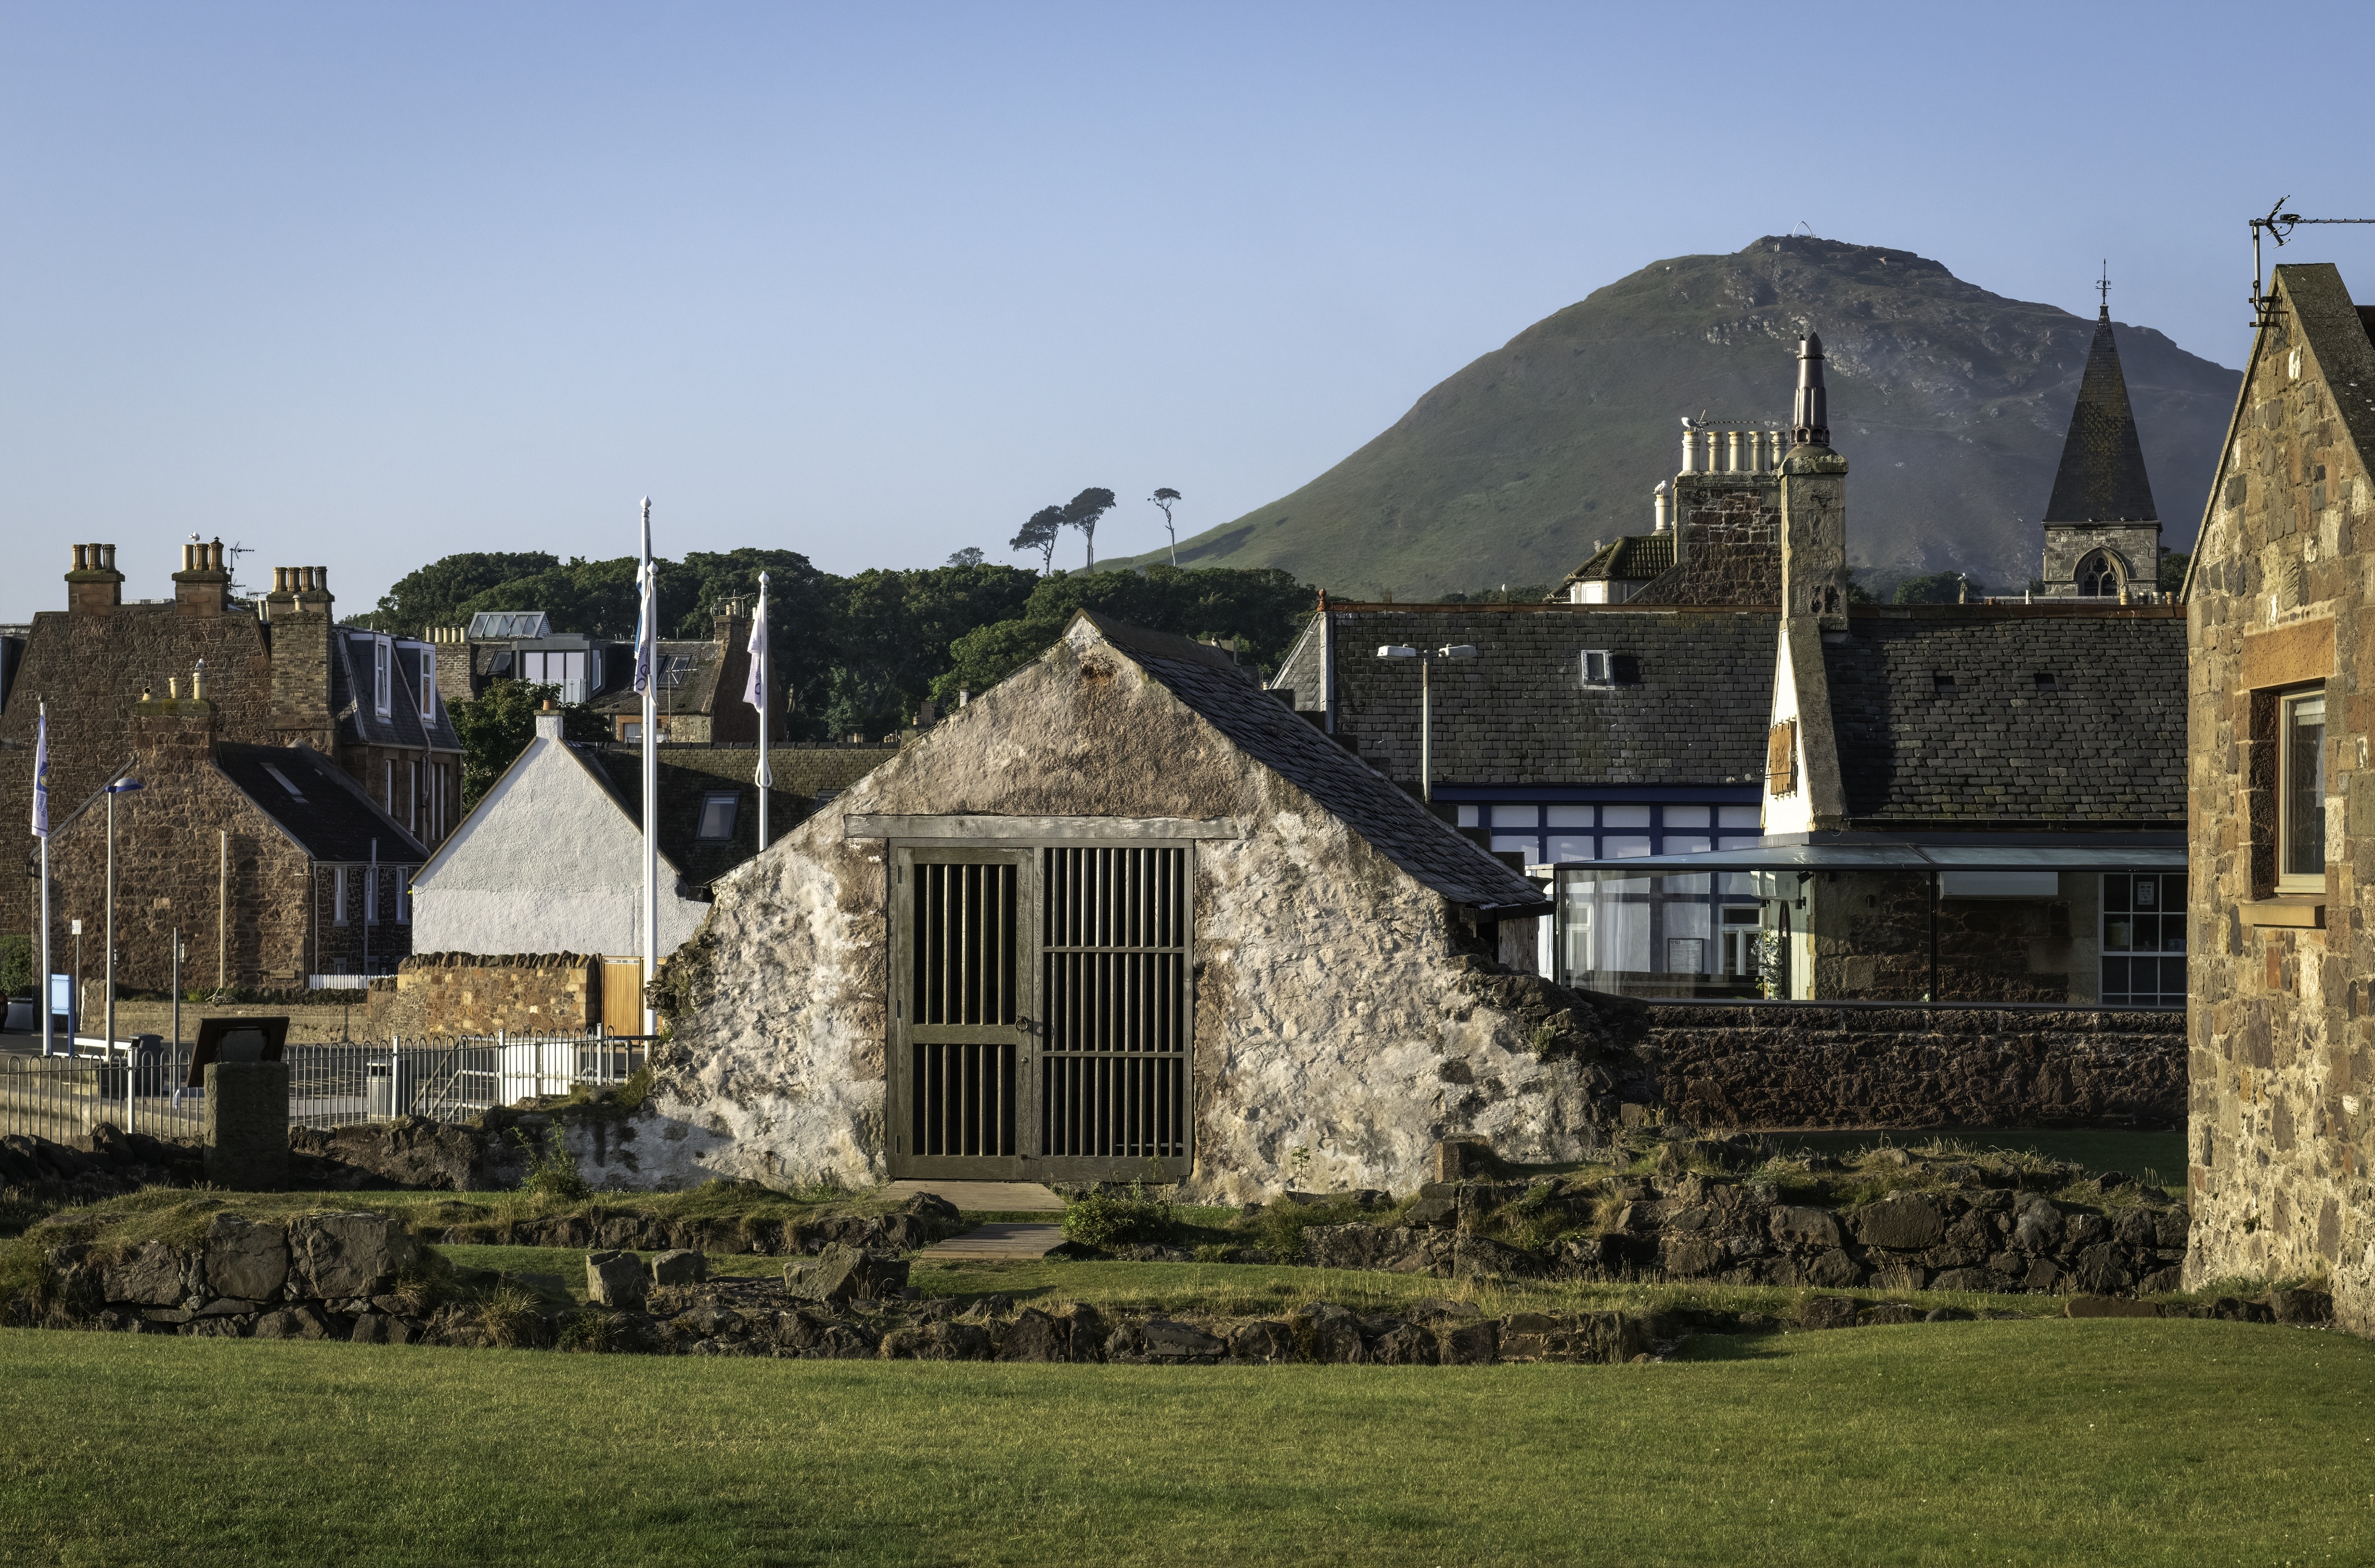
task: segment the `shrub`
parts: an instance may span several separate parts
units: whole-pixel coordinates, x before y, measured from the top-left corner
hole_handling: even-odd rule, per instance
[[[1309,1227],[1340,1225],[1376,1218],[1349,1195],[1325,1204],[1299,1204],[1284,1200],[1267,1204],[1253,1223],[1259,1247],[1277,1264],[1297,1263],[1304,1256],[1303,1232]]]
[[[1126,1245],[1167,1244],[1176,1233],[1176,1223],[1169,1203],[1148,1195],[1142,1183],[1134,1183],[1126,1195],[1097,1190],[1068,1205],[1061,1227],[1068,1240],[1080,1245],[1105,1248]]]
[[[531,1139],[515,1127],[511,1136],[526,1153],[530,1169],[519,1190],[537,1197],[548,1197],[567,1201],[580,1201],[589,1197],[592,1189],[583,1177],[574,1156],[554,1137],[548,1147]]]
[[[12,997],[35,995],[35,963],[31,937],[20,935],[0,936],[0,996]]]

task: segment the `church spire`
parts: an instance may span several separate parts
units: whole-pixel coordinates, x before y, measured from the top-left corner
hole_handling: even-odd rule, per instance
[[[2102,297],[2096,331],[2044,520],[2046,524],[2156,521],[2156,514],[2108,309],[2108,270],[2097,286]]]

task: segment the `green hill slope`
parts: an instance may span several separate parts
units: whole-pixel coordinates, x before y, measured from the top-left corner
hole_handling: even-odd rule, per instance
[[[1686,256],[1654,264],[1534,325],[1433,388],[1394,426],[1295,492],[1180,544],[1181,565],[1275,566],[1346,594],[1429,595],[1516,582],[1557,582],[1601,539],[1651,527],[1650,490],[1678,466],[1680,416],[1787,419],[1799,331],[1810,323],[1826,341],[1834,445],[1849,458],[1849,525],[1851,559],[1882,580],[1955,568],[2015,592],[2038,571],[2043,513],[2095,324],[2056,307],[2000,298],[1910,253],[1804,237],[1764,238],[1734,254]],[[2188,353],[2151,328],[2120,326],[2117,336],[2168,548],[2190,548],[2240,374]],[[1120,568],[1168,558],[1160,551],[1108,563]]]

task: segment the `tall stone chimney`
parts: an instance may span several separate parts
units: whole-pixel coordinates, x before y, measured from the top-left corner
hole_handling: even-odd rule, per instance
[[[1819,336],[1811,333],[1801,342],[1799,380],[1792,419],[1792,448],[1780,465],[1782,595],[1784,618],[1814,617],[1825,636],[1846,634],[1849,572],[1846,560],[1844,486],[1849,463],[1829,447],[1823,353]]]
[[[73,615],[101,617],[112,615],[113,608],[121,603],[124,574],[115,569],[113,544],[79,544],[73,546],[73,566],[65,575],[68,590],[68,609]]]
[[[279,745],[303,743],[328,756],[335,750],[335,730],[331,707],[330,659],[334,598],[326,587],[326,569],[319,567],[275,567],[274,586],[266,597],[270,640],[273,726]]]
[[[172,575],[176,587],[176,602],[182,615],[219,618],[227,609],[230,575],[224,566],[224,548],[219,537],[209,543],[191,543],[182,546],[183,568]]]

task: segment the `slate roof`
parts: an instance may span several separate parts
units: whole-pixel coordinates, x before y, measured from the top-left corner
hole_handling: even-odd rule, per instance
[[[221,742],[213,749],[214,765],[316,861],[325,863],[367,863],[373,858],[372,841],[377,840],[377,859],[385,865],[418,865],[428,859],[428,850],[383,809],[346,772],[313,749]]]
[[[1674,536],[1671,531],[1641,536],[1625,536],[1600,548],[1564,581],[1570,584],[1580,581],[1622,580],[1646,581],[1672,569],[1675,562]]]
[[[1536,886],[1427,810],[1420,802],[1361,762],[1266,690],[1223,653],[1188,638],[1135,628],[1081,609],[1075,614],[1243,750],[1301,789],[1412,878],[1455,902],[1513,914],[1539,914],[1547,908]]]
[[[2156,513],[2107,308],[2098,321],[2044,520],[2044,524],[2156,520]]]
[[[736,681],[727,695],[738,702],[749,668],[747,651],[736,659],[715,640],[662,640],[657,644],[657,654],[664,662],[659,688],[659,711],[665,713],[712,714],[722,672],[729,662],[735,666]],[[643,696],[632,688],[631,665],[628,678],[618,689],[594,699],[590,704],[600,712],[639,713]],[[623,656],[632,659],[632,644]]]
[[[434,695],[434,718],[424,723],[419,710],[417,645],[408,649],[400,639],[392,649],[391,712],[380,716],[372,701],[374,633],[340,626],[331,631],[331,704],[342,743],[458,751],[460,744],[443,697]],[[450,649],[439,649],[440,659],[455,656]]]
[[[1413,661],[1377,659],[1378,645],[1476,645],[1477,660],[1436,664],[1431,673],[1434,778],[1438,784],[1761,784],[1778,644],[1778,611],[1771,607],[1644,606],[1364,606],[1329,610],[1336,647],[1337,734],[1353,738],[1364,760],[1393,779],[1415,781],[1419,776],[1420,691]],[[1319,617],[1290,653],[1273,683],[1294,689],[1299,709],[1321,707]],[[1580,655],[1587,649],[1611,653],[1617,679],[1612,686],[1584,686]]]
[[[1857,606],[1845,641],[1825,643],[1825,662],[1847,811],[1860,826],[1963,823],[1975,830],[2024,822],[2045,827],[2182,827],[2186,818],[2186,623],[2166,608],[2040,618],[1981,607],[1944,607],[1920,615]]]
[[[659,749],[660,851],[691,886],[703,887],[757,854],[756,745],[667,745]],[[769,788],[770,834],[778,840],[810,814],[820,793],[845,788],[899,749],[896,746],[788,748],[771,747],[774,784]],[[632,820],[641,827],[641,752],[635,746],[596,745],[572,747],[576,754],[594,767]],[[703,803],[710,794],[731,790],[738,801],[733,838],[708,842],[697,837]]]

